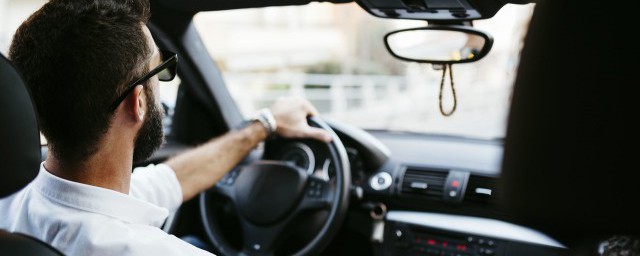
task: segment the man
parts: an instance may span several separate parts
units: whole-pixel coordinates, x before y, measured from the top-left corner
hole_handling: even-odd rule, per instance
[[[255,120],[241,130],[229,133],[188,152],[170,159],[166,163],[137,169],[131,174],[132,163],[148,158],[162,142],[162,112],[156,100],[158,79],[169,80],[175,76],[175,55],[158,50],[145,24],[149,16],[149,2],[142,0],[52,0],[26,20],[18,30],[10,49],[10,58],[21,72],[30,89],[37,109],[42,132],[48,141],[49,153],[36,179],[21,191],[0,201],[0,228],[32,235],[70,255],[204,255],[208,253],[160,230],[160,226],[169,213],[182,203],[215,184],[221,177],[272,132],[284,137],[310,137],[329,142],[331,137],[322,130],[308,127],[306,118],[317,113],[308,102],[298,99],[280,99],[268,110],[262,111]]]

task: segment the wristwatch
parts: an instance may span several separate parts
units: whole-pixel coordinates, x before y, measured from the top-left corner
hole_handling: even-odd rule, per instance
[[[268,137],[274,134],[277,129],[277,124],[275,118],[272,113],[268,108],[264,108],[256,112],[256,113],[250,120],[251,122],[256,121],[260,122],[265,129]]]

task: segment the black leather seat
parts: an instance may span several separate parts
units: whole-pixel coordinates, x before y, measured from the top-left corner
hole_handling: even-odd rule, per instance
[[[606,248],[599,248],[600,242],[617,235],[628,237],[630,241],[636,241],[640,231],[640,191],[639,140],[640,128],[636,119],[640,118],[638,72],[635,52],[639,47],[638,42],[629,38],[631,34],[637,33],[631,1],[616,2],[614,7],[600,1],[568,0],[539,0],[525,42],[514,91],[506,138],[502,175],[503,183],[504,206],[516,222],[536,228],[554,237],[572,249],[574,255],[623,255],[606,253]]]
[[[14,68],[4,56],[0,55],[0,124],[0,154],[1,158],[0,167],[0,198],[4,198],[21,189],[34,179],[38,172],[41,160],[40,141],[35,109],[30,96],[24,83]],[[12,233],[0,229],[0,255],[64,255],[45,243],[25,235]]]

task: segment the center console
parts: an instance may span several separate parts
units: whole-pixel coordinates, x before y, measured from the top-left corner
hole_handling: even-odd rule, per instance
[[[392,222],[386,231],[385,242],[386,240],[392,255],[442,255],[451,256],[500,255],[495,252],[504,251],[505,244],[503,241],[485,237],[455,233],[421,227],[421,226]]]
[[[441,214],[414,212],[392,212],[387,215],[384,232],[384,241],[382,245],[382,255],[459,256],[504,256],[508,255],[525,256],[547,256],[566,255],[566,249],[556,241],[536,231],[527,228],[496,220],[472,217]]]

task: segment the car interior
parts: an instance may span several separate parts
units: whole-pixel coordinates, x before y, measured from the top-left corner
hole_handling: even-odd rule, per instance
[[[633,104],[638,94],[633,85],[634,71],[624,60],[633,55],[631,8],[610,8],[594,1],[502,0],[355,0],[361,10],[381,19],[406,19],[427,21],[427,27],[390,32],[383,40],[390,55],[404,61],[431,64],[442,69],[441,89],[445,82],[445,75],[459,64],[471,65],[490,54],[494,39],[488,34],[473,28],[473,20],[491,19],[505,5],[536,5],[525,37],[511,97],[505,138],[498,140],[362,129],[347,122],[311,117],[308,124],[331,132],[334,141],[327,144],[307,139],[271,138],[253,151],[214,186],[183,205],[167,219],[162,230],[178,237],[193,236],[201,238],[216,255],[431,255],[450,256],[515,255],[640,255],[640,208],[635,207],[640,190],[634,154],[640,126],[631,119],[637,115]],[[231,94],[214,56],[207,51],[193,21],[195,14],[203,12],[310,4],[309,0],[242,1],[198,0],[152,0],[152,17],[147,25],[159,47],[179,53],[178,73],[180,80],[175,106],[167,112],[166,143],[147,161],[134,164],[140,166],[157,163],[241,126],[246,119]],[[40,143],[36,115],[27,90],[10,61],[3,57],[0,61],[0,118],[5,123],[0,134],[1,172],[0,197],[5,197],[25,186],[36,175],[46,150]],[[52,247],[25,235],[0,231],[0,255],[63,255]],[[406,46],[405,42],[418,38],[440,35],[444,32],[479,40],[481,45],[468,45],[457,55],[443,57],[424,42]],[[334,4],[346,4],[350,0],[329,0]]]

